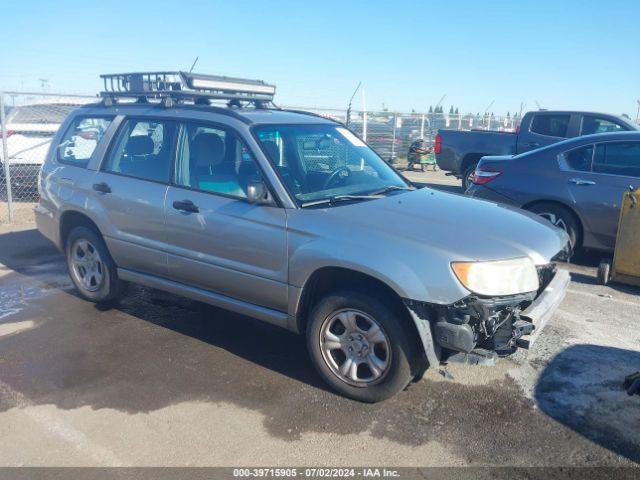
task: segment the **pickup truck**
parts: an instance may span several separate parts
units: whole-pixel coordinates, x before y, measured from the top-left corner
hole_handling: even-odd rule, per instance
[[[621,131],[638,130],[639,126],[624,118],[608,114],[573,111],[542,111],[527,112],[514,132],[487,131],[481,130],[464,131],[440,129],[433,144],[437,163],[440,169],[449,172],[462,180],[463,188],[466,190],[470,184],[470,179],[481,157],[489,155],[515,155],[569,138],[583,135]]]

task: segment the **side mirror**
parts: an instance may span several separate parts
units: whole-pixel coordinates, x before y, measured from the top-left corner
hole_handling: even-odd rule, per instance
[[[262,180],[252,179],[247,185],[247,200],[250,204],[265,205],[274,205],[273,199],[268,189]]]

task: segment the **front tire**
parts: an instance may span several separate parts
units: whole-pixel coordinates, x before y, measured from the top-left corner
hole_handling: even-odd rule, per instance
[[[318,302],[311,312],[306,331],[307,347],[315,368],[328,385],[342,395],[362,402],[373,403],[387,399],[404,389],[413,378],[412,363],[417,357],[415,343],[411,341],[405,321],[388,304],[371,295],[355,291],[346,290],[327,295]]]
[[[96,303],[107,302],[115,299],[122,293],[123,282],[118,279],[116,266],[101,236],[92,229],[80,225],[72,230],[66,240],[66,248],[67,266],[71,279],[83,299]]]

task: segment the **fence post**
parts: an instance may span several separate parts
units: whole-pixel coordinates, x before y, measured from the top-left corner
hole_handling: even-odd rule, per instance
[[[362,138],[365,143],[367,140],[367,114],[366,99],[365,90],[363,87],[362,92],[362,115],[363,117]]]
[[[4,93],[0,93],[0,122],[2,143],[3,163],[6,187],[7,202],[9,218],[9,222],[13,224],[14,215],[12,198],[11,181],[8,150],[7,142],[8,134],[5,115]]]
[[[392,164],[396,161],[394,160],[395,150],[396,131],[397,125],[397,114],[394,114],[393,119],[393,128],[392,143],[390,163]]]

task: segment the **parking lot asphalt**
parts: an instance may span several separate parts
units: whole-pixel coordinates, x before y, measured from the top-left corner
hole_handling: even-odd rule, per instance
[[[109,309],[101,309],[77,297],[68,278],[63,257],[29,224],[0,229],[0,466],[172,465],[176,466],[323,465],[344,466],[537,465],[632,465],[640,462],[640,396],[628,397],[621,387],[624,375],[640,370],[640,290],[619,285],[597,286],[592,259],[586,258],[581,265],[562,265],[571,271],[572,281],[567,297],[530,352],[499,360],[495,367],[448,365],[431,368],[425,378],[389,401],[370,406],[344,399],[328,391],[314,372],[300,337],[274,327],[193,301],[143,287],[131,286],[123,300]],[[407,174],[412,180],[456,192],[456,182],[437,172]]]

